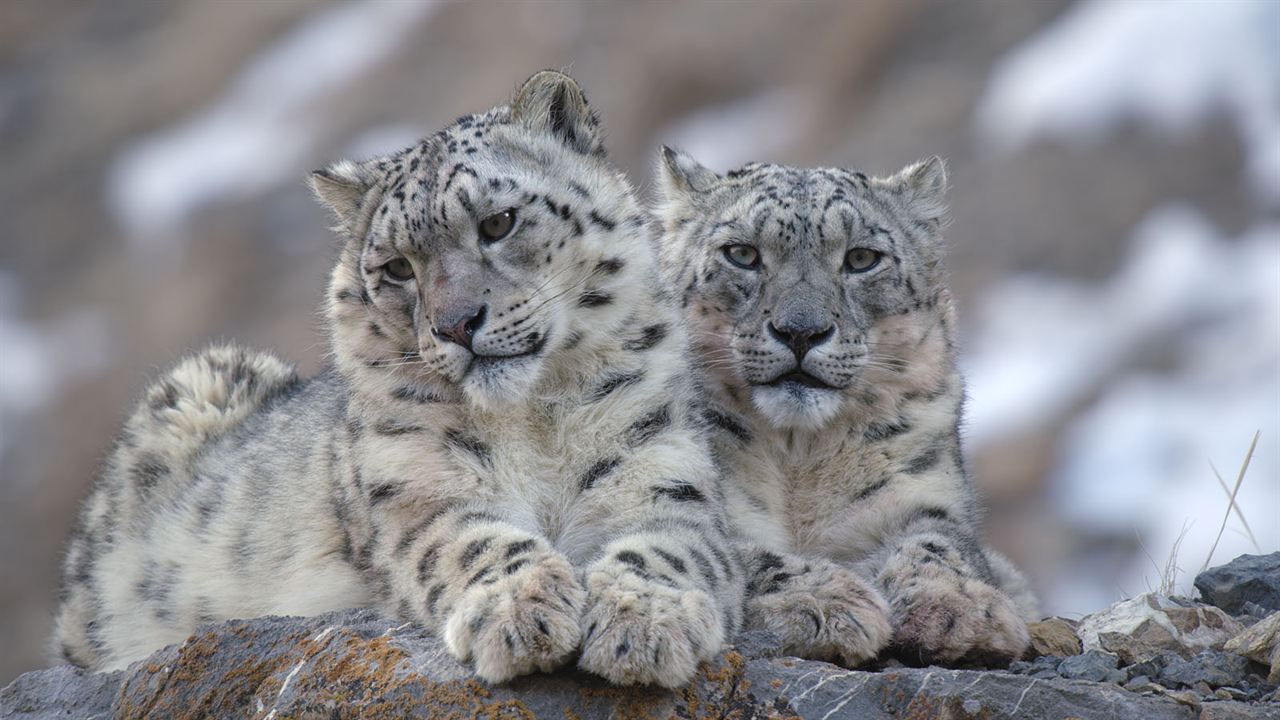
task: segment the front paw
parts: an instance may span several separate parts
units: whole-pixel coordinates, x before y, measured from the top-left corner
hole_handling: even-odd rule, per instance
[[[892,654],[907,664],[974,664],[988,666],[1003,666],[1022,655],[1030,643],[1028,630],[1012,599],[1002,591],[982,581],[950,571],[938,572],[922,572],[900,583],[891,603],[895,627],[892,644]]]
[[[550,671],[563,665],[577,648],[581,639],[580,618],[586,595],[576,579],[570,563],[559,555],[549,555],[514,573],[472,588],[464,595],[446,622],[444,639],[451,652],[463,662],[473,662],[475,673],[487,681],[497,683],[536,671]]]
[[[679,589],[611,567],[595,569],[589,574],[587,609],[581,622],[585,632],[579,667],[621,685],[652,683],[671,688],[683,686],[691,680],[700,661],[714,658],[725,640],[720,613],[711,597],[703,591]]]
[[[881,595],[854,573],[829,562],[811,561],[794,573],[780,572],[762,579],[761,587],[747,602],[747,623],[749,628],[766,630],[779,636],[783,653],[808,659],[834,661],[849,667],[855,667],[875,657],[891,638],[890,610]]]

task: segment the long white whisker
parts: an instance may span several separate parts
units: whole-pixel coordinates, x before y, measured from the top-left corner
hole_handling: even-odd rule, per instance
[[[528,316],[532,316],[549,303],[564,296],[568,293],[583,286],[596,275],[597,271],[593,269],[587,273],[579,280],[556,294],[549,297],[540,304],[529,310]]]

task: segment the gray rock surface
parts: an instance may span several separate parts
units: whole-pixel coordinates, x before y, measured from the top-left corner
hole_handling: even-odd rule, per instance
[[[1191,687],[1202,681],[1213,688],[1233,685],[1246,675],[1249,669],[1249,659],[1232,653],[1205,651],[1188,660],[1174,660],[1160,672],[1160,681],[1164,684]]]
[[[17,678],[0,692],[0,718],[55,718],[74,717],[83,720],[111,717],[111,708],[125,672],[91,673],[68,665],[46,670],[26,673]]]
[[[473,679],[465,668],[450,658],[437,640],[410,625],[399,625],[367,611],[351,610],[310,618],[265,618],[206,626],[181,645],[167,648],[119,673],[94,674],[63,668],[27,673],[0,692],[0,717],[7,718],[339,718],[429,717],[438,718],[729,718],[968,718],[1117,718],[1187,720],[1198,717],[1280,718],[1280,707],[1224,700],[1193,707],[1166,697],[1137,695],[1115,686],[1065,679],[1046,680],[994,671],[896,668],[879,672],[849,671],[830,664],[772,656],[766,637],[753,636],[703,667],[695,682],[677,692],[650,688],[615,688],[596,678],[574,671],[528,676],[501,686],[489,686]]]
[[[1064,678],[1101,682],[1107,680],[1109,674],[1119,667],[1119,658],[1115,655],[1095,650],[1091,650],[1080,655],[1068,657],[1058,665],[1057,672]]]
[[[1235,615],[1249,614],[1246,603],[1251,603],[1268,612],[1280,611],[1280,550],[1266,555],[1241,555],[1227,564],[1208,569],[1195,578],[1194,584],[1205,601]]]

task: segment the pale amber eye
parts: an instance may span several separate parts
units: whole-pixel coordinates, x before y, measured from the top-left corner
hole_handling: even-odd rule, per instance
[[[755,269],[758,267],[760,258],[757,249],[749,245],[741,244],[728,245],[724,249],[724,253],[727,259],[733,264],[746,269]]]
[[[503,238],[509,234],[514,227],[516,214],[514,209],[509,209],[483,219],[479,225],[479,232],[482,239],[486,242],[494,242]]]
[[[882,257],[881,253],[874,250],[863,248],[856,248],[846,253],[845,266],[848,271],[856,273],[866,272],[872,269],[878,265]]]
[[[411,264],[405,258],[397,258],[390,261],[383,266],[384,273],[393,281],[399,283],[406,282],[414,278],[414,272]]]

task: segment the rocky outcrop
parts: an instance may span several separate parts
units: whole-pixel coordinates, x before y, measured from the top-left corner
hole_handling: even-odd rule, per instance
[[[25,674],[0,692],[0,717],[25,719],[77,717],[159,718],[385,718],[409,716],[440,718],[554,718],[561,720],[597,718],[866,718],[1130,718],[1148,720],[1207,718],[1277,718],[1280,706],[1232,701],[1201,702],[1128,692],[1117,685],[1058,678],[1047,679],[996,671],[892,668],[876,672],[847,670],[828,664],[770,655],[770,636],[748,634],[738,646],[704,666],[694,683],[677,691],[613,687],[595,677],[568,670],[524,677],[502,686],[489,686],[474,679],[433,637],[410,625],[399,625],[367,611],[352,610],[309,618],[265,618],[204,627],[181,645],[169,647],[123,671],[107,674],[86,673],[65,667]]]
[[[1032,647],[1028,660],[1012,663],[1008,672],[1050,682],[1061,679],[1083,680],[1118,686],[1141,695],[1160,695],[1208,713],[1226,711],[1214,702],[1244,700],[1259,703],[1271,716],[1280,717],[1280,693],[1276,687],[1280,677],[1276,664],[1280,657],[1280,611],[1259,619],[1260,605],[1245,602],[1235,617],[1220,607],[1193,599],[1148,593],[1116,603],[1078,621],[1054,617],[1031,624]],[[1253,582],[1246,573],[1226,574],[1247,583]],[[1224,582],[1223,591],[1229,595],[1235,592]]]
[[[1186,657],[1207,649],[1218,649],[1244,629],[1241,623],[1219,608],[1183,598],[1165,596],[1154,593],[1145,593],[1088,616],[1080,622],[1077,631],[1085,650],[1100,650],[1116,654],[1127,664],[1143,662],[1167,652]]]
[[[1252,614],[1263,615],[1280,610],[1280,551],[1264,555],[1241,555],[1227,564],[1206,570],[1195,578],[1194,584],[1204,600],[1234,615]]]
[[[1280,556],[1245,556],[1196,578],[1209,602],[1149,593],[1122,601],[1080,620],[1049,618],[1032,624],[1030,657],[1003,670],[906,668],[892,660],[877,670],[847,670],[830,664],[776,656],[772,635],[751,632],[701,670],[691,685],[675,691],[651,687],[620,688],[573,669],[527,676],[499,686],[486,685],[450,656],[438,639],[411,624],[399,624],[366,610],[348,610],[310,618],[270,617],[205,626],[182,644],[166,648],[120,672],[94,674],[66,667],[24,674],[0,692],[0,719],[107,718],[401,718],[554,718],[561,720],[668,718],[751,720],[757,718],[880,719],[1092,718],[1158,720],[1280,719],[1280,612],[1267,613],[1270,564]]]

